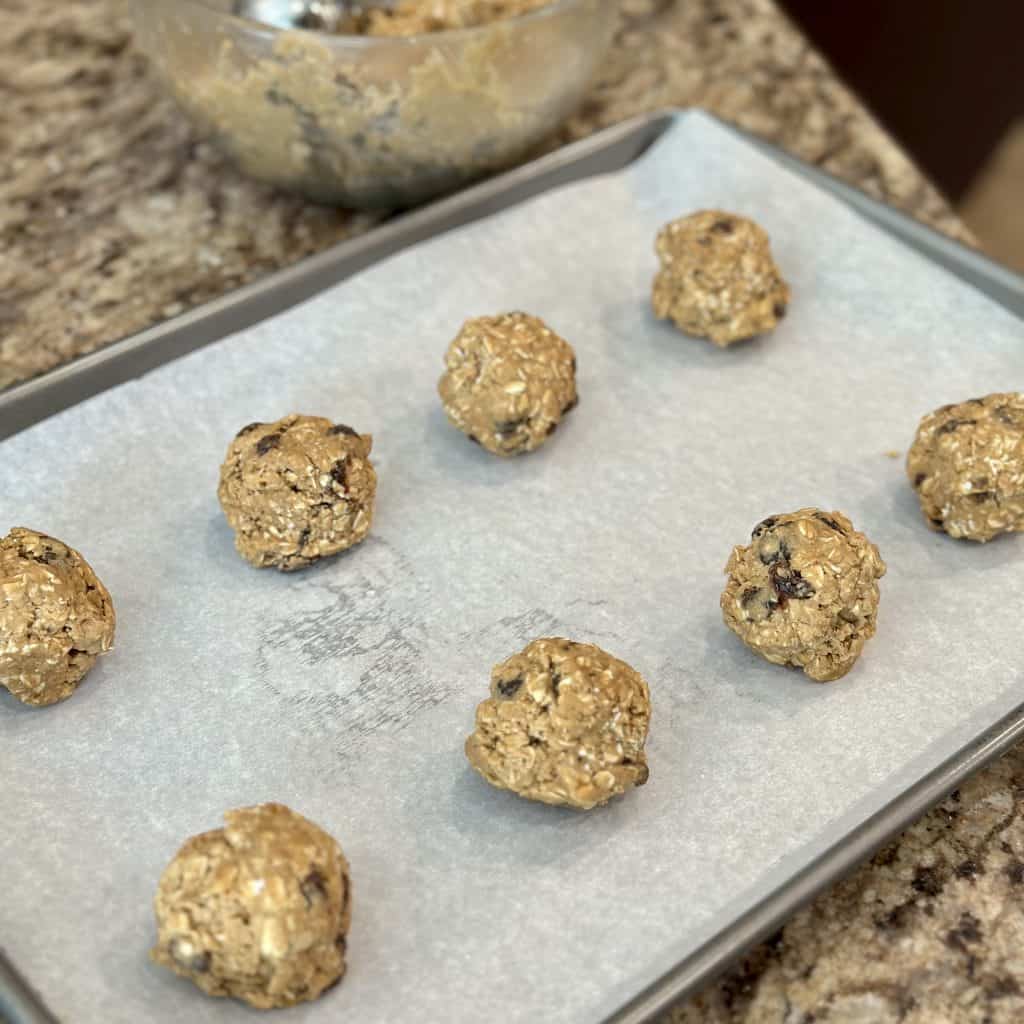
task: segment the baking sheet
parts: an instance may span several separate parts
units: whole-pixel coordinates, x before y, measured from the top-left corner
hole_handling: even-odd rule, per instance
[[[279,317],[75,408],[0,445],[0,529],[23,522],[80,546],[112,590],[119,612],[118,647],[68,704],[37,712],[0,698],[0,767],[6,779],[0,877],[8,882],[0,928],[10,954],[59,1015],[76,1020],[243,1020],[244,1007],[209,999],[144,960],[153,932],[149,903],[159,872],[185,836],[215,825],[224,807],[282,799],[337,834],[353,864],[356,906],[346,982],[319,1003],[282,1014],[288,1020],[392,1020],[413,1010],[427,1020],[594,1021],[623,1002],[1021,699],[1019,612],[1024,594],[1021,538],[965,546],[926,531],[893,450],[907,447],[919,414],[944,401],[1022,385],[1024,334],[1020,321],[895,243],[699,114],[688,114],[629,171],[572,186],[398,256]],[[649,785],[588,816],[528,804],[489,789],[466,768],[460,749],[491,664],[544,632],[595,640],[645,673],[654,699]],[[879,633],[847,680],[823,687],[753,658],[720,623],[717,601],[727,551],[764,515],[810,503],[844,509],[879,545],[888,563]],[[238,560],[215,502],[216,467],[239,424],[296,410],[326,414],[374,432],[381,485],[375,534],[358,550],[294,577],[255,572]],[[582,403],[546,449],[513,463],[491,459],[446,427],[432,391],[445,345],[465,315],[512,308],[536,310],[576,345]],[[767,227],[797,299],[774,337],[724,352],[682,338],[647,312],[653,231],[673,215],[709,204],[753,215]]]

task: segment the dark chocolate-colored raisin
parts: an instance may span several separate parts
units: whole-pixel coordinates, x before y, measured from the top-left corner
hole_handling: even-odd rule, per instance
[[[926,478],[926,473],[920,472],[915,475],[914,480],[914,488],[919,487],[923,483]]]
[[[555,432],[558,426],[558,422],[551,422],[546,431],[546,435],[549,436]]]
[[[271,450],[279,447],[282,435],[281,432],[275,432],[266,435],[257,442],[256,451],[258,455],[265,455]]]
[[[766,531],[774,526],[777,522],[778,517],[774,516],[770,516],[763,520],[756,526],[752,532],[751,537],[756,538],[760,536]]]
[[[205,973],[209,971],[211,964],[212,957],[208,950],[193,957],[190,966],[193,971],[197,973]]]
[[[993,496],[993,492],[988,490],[973,491],[967,496],[971,501],[980,504],[988,500]]]
[[[314,866],[301,881],[300,888],[306,903],[307,907],[311,907],[316,903],[325,901],[327,897],[326,877]]]
[[[816,512],[815,517],[835,531],[841,533],[845,533],[844,529],[841,526],[836,520],[820,512]]]
[[[300,550],[308,543],[311,533],[310,529],[307,527],[302,530],[298,539],[297,546]]]
[[[515,432],[522,426],[529,422],[529,417],[524,416],[516,419],[500,421],[495,424],[495,432],[499,434],[506,434]]]
[[[761,592],[760,588],[756,587],[751,587],[746,589],[745,589],[740,598],[741,606],[748,607],[757,597]]]
[[[563,677],[557,668],[552,667],[550,674],[551,678],[553,691],[556,697],[558,696],[561,682]]]
[[[329,474],[332,480],[339,484],[343,489],[347,487],[347,460],[343,459],[338,459],[332,466]]]
[[[264,425],[262,422],[252,422],[243,427],[237,432],[236,437],[242,437]]]
[[[780,319],[784,318],[787,312],[787,305],[781,302],[776,302],[773,306],[773,312],[776,318]]]
[[[929,520],[931,524],[937,527],[941,528],[945,525],[943,519],[934,517]]]
[[[518,692],[524,681],[523,676],[517,676],[512,679],[498,681],[495,688],[500,696],[507,699],[512,697]]]
[[[735,228],[734,221],[727,219],[720,219],[711,226],[711,230],[724,235],[729,235],[733,233]]]
[[[332,426],[328,431],[328,435],[344,435],[353,437],[357,437],[361,436],[356,431],[348,425],[339,423]]]
[[[804,579],[798,570],[786,570],[780,571],[774,565],[770,572],[770,578],[773,587],[780,598],[792,598],[798,600],[806,600],[814,596],[815,591],[810,582]]]
[[[939,436],[951,433],[964,426],[974,425],[977,421],[972,419],[951,419],[936,430],[935,435]]]
[[[469,440],[478,445],[481,445],[481,441],[476,436],[472,434],[467,434]]]

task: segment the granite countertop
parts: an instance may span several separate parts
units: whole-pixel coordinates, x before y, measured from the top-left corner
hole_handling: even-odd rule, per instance
[[[132,45],[126,0],[66,0],[59,4],[4,0],[0,44],[0,146],[4,169],[0,189],[0,388],[164,319],[373,226],[378,216],[317,208],[239,178],[166,100]],[[663,1024],[815,1024],[971,1022],[986,1024],[1024,1020],[1024,748],[1020,746],[964,786],[881,853],[810,906],[715,985],[665,1016]],[[953,236],[971,239],[944,201],[769,0],[620,0],[625,18],[612,54],[587,103],[561,134],[562,141],[577,138],[632,115],[667,106],[700,105],[765,137]]]

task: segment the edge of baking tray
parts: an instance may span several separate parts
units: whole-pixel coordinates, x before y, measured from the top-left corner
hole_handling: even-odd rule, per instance
[[[65,408],[297,304],[320,291],[400,249],[501,210],[554,187],[628,166],[662,136],[680,112],[665,111],[629,121],[395,220],[175,318],[114,343],[51,372],[0,393],[0,440]],[[854,868],[972,774],[1024,736],[1024,702],[842,838],[610,1016],[604,1024],[642,1024],[708,982],[830,884]],[[898,239],[981,290],[1015,314],[1024,318],[1024,277],[734,126],[725,125],[774,159],[833,194]],[[0,951],[0,1021],[16,1024],[55,1024],[56,1019]]]
[[[622,169],[643,154],[683,112],[665,111],[630,120],[508,172],[388,222],[358,238],[351,239],[185,313],[106,346],[40,376],[0,392],[0,440],[81,401],[291,307],[401,249],[499,211],[548,190],[590,176]],[[1024,277],[743,130],[720,121],[770,157],[839,198],[882,229],[971,284],[1019,316],[1024,317]]]
[[[35,992],[17,972],[0,946],[0,1024],[60,1024],[57,1018],[52,1015]]]

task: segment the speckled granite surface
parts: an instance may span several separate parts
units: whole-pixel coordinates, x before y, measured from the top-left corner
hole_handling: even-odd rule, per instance
[[[76,0],[44,5],[28,0],[0,0],[0,272],[0,388],[183,310],[371,226],[375,218],[312,207],[240,179],[166,101],[131,47],[125,0]],[[665,1017],[663,1024],[853,1024],[857,1022],[1014,1022],[1024,1020],[1024,752],[1020,747],[977,776],[874,860],[815,902],[717,984]],[[566,128],[562,138],[577,138],[625,117],[664,106],[698,104],[747,127],[953,235],[968,236],[943,201],[767,0],[621,0],[625,18],[615,49],[588,103]]]

